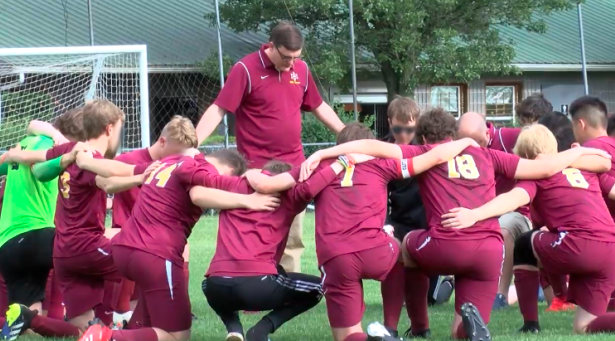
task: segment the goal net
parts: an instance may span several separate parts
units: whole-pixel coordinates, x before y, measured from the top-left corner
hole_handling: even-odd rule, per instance
[[[53,123],[56,117],[69,110],[83,105],[86,101],[94,99],[107,99],[119,106],[127,114],[122,137],[122,149],[130,149],[149,146],[149,107],[146,46],[138,46],[104,46],[0,49],[0,150],[6,150],[26,136],[26,129],[30,121],[37,120]]]

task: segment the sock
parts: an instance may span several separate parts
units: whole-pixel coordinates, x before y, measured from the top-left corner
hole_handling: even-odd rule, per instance
[[[615,313],[606,313],[606,314],[599,316],[590,323],[587,328],[587,333],[600,333],[615,332]]]
[[[397,329],[404,300],[405,288],[404,284],[405,280],[404,268],[403,264],[398,262],[393,267],[386,278],[381,284],[381,290],[384,321],[384,326],[389,329],[393,330],[397,330]]]
[[[105,281],[104,286],[104,294],[102,303],[98,305],[94,308],[95,317],[101,320],[104,324],[108,326],[113,323],[113,312],[116,305],[117,304],[113,304],[114,300],[114,295],[117,298],[113,291],[119,290],[120,285],[118,283],[107,281]]]
[[[141,328],[143,329],[129,330],[114,330],[112,334],[112,340],[115,341],[158,341],[158,337],[154,329],[150,328]]]
[[[518,269],[513,270],[514,276],[514,281],[517,292],[520,312],[523,315],[524,321],[538,321],[538,292],[537,288],[539,284],[539,274],[537,271],[533,271]]]
[[[365,333],[354,333],[352,334],[347,336],[344,340],[345,341],[364,341],[368,340],[368,335]]]
[[[8,297],[6,285],[1,275],[0,278],[0,313],[4,314],[8,309]]]
[[[429,329],[428,306],[427,297],[429,289],[429,278],[418,269],[409,268],[405,268],[405,295],[406,307],[411,324],[412,333],[419,333]]]
[[[255,325],[249,329],[245,336],[247,340],[268,340],[268,335],[273,332],[275,328],[270,320],[266,317],[264,317]]]
[[[117,302],[116,312],[122,314],[127,313],[130,309],[130,303],[132,294],[133,294],[135,283],[126,279],[124,279],[121,284],[121,288]]]
[[[567,297],[567,292],[568,288],[567,283],[567,275],[547,275],[548,281],[550,283],[554,293],[554,296],[563,301],[565,301]]]
[[[462,323],[460,323],[458,327],[454,336],[454,339],[469,339],[469,338]]]
[[[64,320],[64,315],[63,296],[60,290],[59,281],[55,278],[55,274],[53,270],[51,270],[48,279],[46,287],[46,297],[45,302],[47,302],[47,317],[60,320]]]
[[[39,315],[36,315],[32,320],[30,327],[33,331],[42,336],[47,337],[60,338],[75,337],[79,337],[80,332],[78,328],[70,323],[62,320],[53,319]]]

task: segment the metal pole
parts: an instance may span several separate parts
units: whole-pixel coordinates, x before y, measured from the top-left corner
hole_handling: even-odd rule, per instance
[[[578,16],[578,20],[580,39],[581,47],[582,65],[582,69],[585,95],[589,95],[588,86],[588,82],[586,66],[585,44],[584,43],[583,23],[582,18],[582,6],[580,2],[577,5]]]
[[[215,0],[216,19],[217,25],[218,54],[219,63],[220,83],[221,89],[224,85],[224,70],[222,49],[221,36],[221,32],[220,34],[221,29],[219,7],[219,0]],[[227,114],[226,113],[223,119],[224,125],[224,145],[227,149],[229,145],[229,139]]]
[[[349,20],[350,28],[351,50],[352,83],[353,89],[353,98],[354,120],[358,122],[358,114],[357,91],[356,67],[355,46],[354,26],[353,19],[353,0],[349,0]]]
[[[94,46],[94,33],[93,26],[92,11],[91,0],[89,0],[87,1],[88,7],[88,13],[89,25],[90,41],[90,45],[93,46]]]

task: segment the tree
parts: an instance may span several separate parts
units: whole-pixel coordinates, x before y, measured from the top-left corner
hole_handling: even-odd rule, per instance
[[[513,41],[503,41],[498,34],[497,26],[512,26],[534,32],[544,32],[546,26],[540,15],[571,8],[578,0],[357,0],[353,2],[357,58],[357,65],[364,70],[379,71],[386,84],[389,100],[396,94],[412,96],[414,88],[421,83],[469,82],[486,73],[506,74],[514,71],[511,62],[514,56]],[[291,19],[302,28],[306,38],[306,58],[314,72],[320,77],[334,84],[344,84],[350,71],[349,62],[349,13],[347,0],[226,0],[220,6],[221,19],[236,31],[256,31],[264,25],[271,28],[281,19]]]

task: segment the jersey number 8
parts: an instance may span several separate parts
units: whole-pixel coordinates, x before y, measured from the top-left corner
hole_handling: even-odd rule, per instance
[[[476,164],[472,156],[468,154],[464,154],[456,157],[448,161],[448,177],[451,178],[477,179],[480,175]]]

